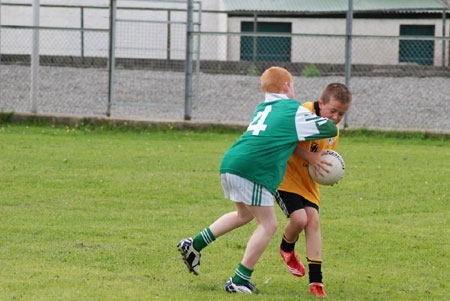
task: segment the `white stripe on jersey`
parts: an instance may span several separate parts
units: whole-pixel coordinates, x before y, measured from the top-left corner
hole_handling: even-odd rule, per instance
[[[295,118],[295,122],[298,139],[300,141],[304,141],[308,136],[316,135],[320,133],[316,123],[321,124],[326,123],[328,119],[317,116],[313,114],[307,109],[300,105],[297,111]]]

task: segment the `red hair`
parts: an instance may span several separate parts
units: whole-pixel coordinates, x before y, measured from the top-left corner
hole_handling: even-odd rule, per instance
[[[279,93],[283,92],[283,87],[285,83],[292,83],[292,76],[286,69],[279,67],[272,67],[264,71],[264,72],[261,76],[261,88],[264,93],[268,92],[273,93]]]

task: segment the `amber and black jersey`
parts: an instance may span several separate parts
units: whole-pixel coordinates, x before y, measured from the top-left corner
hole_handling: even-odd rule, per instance
[[[308,162],[293,154],[288,161],[287,168],[282,181],[278,189],[279,190],[285,191],[297,194],[303,197],[309,201],[318,205],[319,207],[320,200],[319,185],[310,176],[308,170]],[[312,152],[317,152],[321,150],[328,149],[335,150],[339,139],[339,127],[335,137],[326,139],[305,141],[298,142],[298,145]],[[320,116],[320,112],[319,103],[317,102],[308,102],[303,104],[303,106],[318,116]]]

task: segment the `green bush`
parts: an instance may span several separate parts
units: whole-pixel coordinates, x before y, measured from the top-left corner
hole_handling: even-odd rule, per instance
[[[260,72],[259,71],[254,63],[252,63],[249,68],[247,74],[250,76],[260,76]]]
[[[301,74],[302,77],[320,77],[321,75],[320,70],[313,64],[309,64],[311,65],[307,65],[303,70]]]

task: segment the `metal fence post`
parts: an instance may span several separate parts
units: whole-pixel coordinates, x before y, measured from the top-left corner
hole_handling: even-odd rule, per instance
[[[81,7],[80,16],[80,24],[81,32],[80,30],[81,36],[81,58],[84,58],[84,7]]]
[[[114,80],[115,58],[115,43],[116,9],[116,4],[117,4],[116,0],[110,0],[110,12],[109,35],[109,47],[108,70],[108,98],[106,114],[109,117],[111,114],[111,107],[114,96]]]
[[[345,82],[346,86],[350,89],[351,70],[351,66],[352,32],[353,9],[353,0],[349,0],[348,3],[348,8],[346,22],[346,29],[345,52]],[[344,116],[344,128],[348,128],[348,118],[349,112],[347,112]]]
[[[253,36],[253,54],[252,52],[253,59],[253,63],[254,65],[257,59],[257,35]],[[253,33],[256,34],[258,30],[257,31],[257,26],[258,18],[256,13],[254,13],[253,18]],[[256,65],[255,66],[256,68]]]
[[[201,59],[200,55],[201,38],[201,34],[197,34],[197,48],[196,55],[197,53],[196,69],[195,74],[196,72],[196,80],[195,84],[196,90],[195,88],[196,93],[193,97],[194,100],[197,101],[199,100],[200,90],[200,63],[201,63],[200,59]],[[199,0],[198,5],[198,21],[197,28],[198,32],[201,32],[202,9],[202,4]]]
[[[32,43],[31,66],[31,87],[30,91],[31,105],[31,113],[37,113],[37,108],[39,85],[39,36],[40,14],[40,0],[33,0],[32,8],[33,10],[32,20],[33,24]]]
[[[168,20],[167,27],[167,60],[170,60],[171,58],[171,11],[172,10],[168,9],[167,14],[167,22]]]
[[[442,18],[442,37],[445,38],[446,36],[446,9],[443,9]],[[446,41],[444,40],[442,40],[442,67],[445,67],[446,63],[446,59],[445,61],[446,55]]]
[[[193,42],[193,0],[188,0],[187,13],[187,22],[186,26],[187,30],[186,33],[186,50],[185,73],[185,111],[184,120],[191,120],[192,94],[192,72]]]

